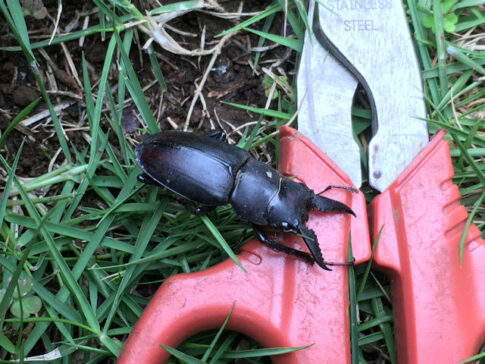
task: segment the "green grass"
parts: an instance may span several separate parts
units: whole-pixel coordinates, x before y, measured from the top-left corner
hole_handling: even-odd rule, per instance
[[[92,80],[84,55],[77,66],[82,80],[83,107],[89,127],[90,146],[80,150],[67,143],[61,122],[54,112],[50,95],[39,72],[39,48],[49,49],[49,42],[30,39],[21,6],[14,0],[0,0],[0,11],[17,43],[0,49],[25,57],[52,118],[52,130],[59,146],[64,164],[54,164],[53,170],[27,181],[16,174],[18,163],[23,157],[23,147],[11,158],[0,157],[1,166],[8,174],[3,187],[0,209],[0,290],[0,356],[5,362],[50,352],[59,355],[52,363],[69,363],[80,356],[85,363],[114,362],[127,335],[148,302],[146,292],[153,292],[166,278],[175,274],[199,271],[214,265],[232,255],[227,247],[252,234],[247,224],[239,220],[229,206],[222,206],[205,216],[195,216],[173,194],[137,183],[136,177],[139,172],[133,160],[133,143],[125,137],[121,123],[125,103],[129,98],[145,124],[141,134],[158,131],[160,127],[142,90],[142,85],[130,60],[138,56],[139,47],[148,39],[131,22],[144,19],[144,14],[125,1],[94,1],[99,23],[93,17],[87,29],[54,37],[52,45],[64,44],[68,47],[82,37],[104,37],[107,46],[104,64],[97,71],[100,79]],[[423,74],[431,133],[439,127],[447,130],[455,172],[454,182],[461,188],[462,200],[470,213],[467,225],[473,222],[483,231],[485,227],[483,202],[485,195],[485,123],[483,119],[485,95],[483,84],[485,52],[473,49],[472,41],[462,37],[474,27],[484,25],[483,1],[457,1],[446,13],[456,13],[455,33],[445,32],[440,0],[430,2],[409,0],[406,5]],[[370,271],[370,264],[353,268],[350,288],[352,303],[353,362],[371,362],[378,357],[394,362],[394,337],[389,283],[383,275]],[[265,360],[253,357],[282,353],[289,348],[261,349],[251,340],[247,350],[238,352],[233,349],[243,340],[238,333],[220,330],[196,335],[183,343],[174,353],[184,362],[229,362],[242,355],[257,363]],[[287,17],[295,36],[291,39],[281,37],[279,31],[269,32],[277,15],[281,16],[286,2],[278,0],[255,16],[244,18],[217,36],[216,40],[233,31],[250,32],[259,36],[258,47],[278,42],[297,51],[301,49],[307,22],[304,16],[304,7],[299,1],[289,2]],[[277,83],[277,95],[270,108],[242,107],[260,118],[256,127],[247,129],[240,144],[250,148],[266,143],[273,146],[277,158],[279,147],[274,131],[291,120],[297,109],[295,102]],[[27,294],[42,299],[42,309],[34,316],[21,319],[12,315],[10,308],[18,290],[18,280],[26,276],[32,279],[32,288]],[[370,134],[370,112],[359,105],[353,109],[356,133],[364,137]],[[161,90],[169,89],[154,54],[159,46],[152,44],[146,57]],[[1,133],[0,148],[12,130],[36,105],[36,101],[12,117],[10,126]],[[186,1],[149,10],[152,16],[196,6],[196,2]],[[433,29],[423,26],[423,18],[431,14]],[[259,67],[261,52],[253,52],[254,66]],[[264,119],[268,127],[262,133],[258,127]],[[366,199],[372,199],[374,194],[365,186]],[[114,68],[118,73],[117,80],[109,76]],[[44,195],[46,187],[55,192]],[[362,164],[367,165],[364,152]],[[117,91],[111,94],[114,85]]]

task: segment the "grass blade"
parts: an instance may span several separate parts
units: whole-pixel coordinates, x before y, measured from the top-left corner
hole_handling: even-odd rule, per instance
[[[62,256],[58,250],[50,232],[45,228],[44,223],[35,207],[30,200],[19,181],[14,176],[14,182],[25,204],[30,216],[35,220],[36,227],[44,238],[55,261],[58,266],[62,278],[66,285],[70,290],[80,306],[85,318],[93,330],[99,331],[99,324],[91,308],[86,299],[82,290],[72,275],[72,273]],[[5,169],[10,173],[11,170],[2,156],[0,156],[0,161],[4,166]]]
[[[38,103],[40,100],[40,98],[38,98],[28,105],[22,110],[19,113],[12,121],[4,131],[0,139],[0,147],[3,145],[7,137],[10,133],[15,127],[17,125],[23,120]]]
[[[203,358],[202,356],[202,361],[205,362],[207,361],[211,353],[220,337],[224,330],[234,309],[235,303],[234,301],[233,303],[230,310],[223,323],[217,332],[217,333],[214,337],[209,347],[204,354]]]
[[[302,40],[295,39],[291,38],[287,38],[282,36],[264,32],[246,27],[244,29],[269,40],[281,45],[285,47],[291,48],[298,52],[301,52],[303,45],[303,44]]]
[[[261,12],[257,15],[238,24],[238,25],[228,29],[216,35],[216,37],[222,37],[227,34],[240,30],[249,26],[252,24],[273,14],[280,10],[281,10],[281,8],[278,4],[274,4]]]
[[[166,350],[169,354],[178,359],[182,362],[184,363],[191,364],[205,364],[204,362],[192,356],[190,356],[178,350],[162,344],[159,345]]]
[[[352,364],[358,364],[359,347],[358,338],[358,332],[357,328],[358,324],[357,319],[357,303],[356,284],[356,280],[354,266],[350,265],[348,272],[349,292],[349,310],[350,334],[350,338],[351,360]],[[348,261],[352,261],[353,257],[352,250],[351,236],[349,233],[348,246],[348,255],[347,257]]]
[[[239,261],[234,253],[226,241],[217,228],[207,216],[201,216],[201,220],[203,221],[207,228],[211,233],[217,241],[221,247],[236,265],[245,273],[247,273],[246,269],[245,269]]]

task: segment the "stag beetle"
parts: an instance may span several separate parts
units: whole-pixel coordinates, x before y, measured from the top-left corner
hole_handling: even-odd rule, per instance
[[[225,142],[225,133],[216,131],[205,135],[176,131],[166,131],[147,136],[135,149],[135,161],[144,172],[138,176],[138,180],[145,183],[164,187],[180,195],[201,205],[203,210],[213,207],[230,203],[239,217],[252,223],[256,237],[262,243],[274,249],[303,259],[311,263],[315,262],[323,269],[330,270],[327,265],[348,264],[326,262],[323,258],[315,232],[306,227],[305,223],[308,219],[308,209],[315,207],[322,212],[332,211],[355,214],[349,207],[342,203],[316,194],[303,184],[292,181],[271,167],[253,158],[247,151]],[[297,250],[269,240],[263,232],[263,226],[271,226],[286,232],[301,234],[311,254]]]

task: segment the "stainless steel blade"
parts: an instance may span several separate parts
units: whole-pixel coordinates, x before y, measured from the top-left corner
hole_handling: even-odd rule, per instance
[[[356,187],[360,187],[362,179],[361,175],[360,156],[359,149],[353,138],[351,119],[351,110],[353,97],[358,83],[356,78],[324,49],[313,34],[311,41],[307,33],[305,40],[297,78],[298,112],[298,129],[333,160],[349,177]],[[312,11],[312,5],[309,9],[309,20],[313,20]]]
[[[369,146],[369,180],[371,185],[380,191],[384,190],[402,171],[428,142],[428,138],[426,122],[422,120],[426,115],[420,73],[402,4],[394,0],[324,0],[324,6],[319,6],[319,21],[323,34],[324,45],[334,57],[344,64],[365,88],[371,100],[373,119],[373,129],[374,135]]]

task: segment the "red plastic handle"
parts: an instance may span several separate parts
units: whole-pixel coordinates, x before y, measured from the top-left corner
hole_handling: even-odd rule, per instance
[[[228,327],[251,336],[266,347],[314,345],[306,349],[273,358],[274,363],[297,364],[346,363],[350,361],[348,307],[348,290],[347,267],[334,267],[332,272],[324,271],[316,265],[312,266],[301,260],[270,249],[255,241],[246,244],[238,258],[249,273],[244,273],[229,259],[205,271],[174,276],[165,281],[154,296],[131,332],[121,352],[118,363],[152,364],[165,362],[169,355],[159,344],[175,347],[184,339],[195,333],[220,326],[235,303]],[[325,259],[329,261],[347,261],[347,242],[351,231],[353,253],[358,263],[370,258],[370,250],[365,201],[362,194],[355,194],[342,190],[329,190],[328,196],[339,200],[352,207],[359,218],[336,213],[326,214],[312,211],[307,225],[316,231]],[[294,175],[317,192],[332,184],[350,186],[350,181],[335,165],[303,136],[291,128],[283,127],[280,131],[281,141],[280,170],[287,175]],[[284,243],[298,249],[305,249],[302,241],[293,235],[281,235]]]
[[[483,282],[485,278],[485,243],[480,237],[480,231],[473,225],[469,228],[464,249],[462,265],[459,264],[458,245],[467,217],[467,211],[458,203],[459,193],[457,188],[452,182],[453,171],[447,142],[443,138],[445,133],[441,130],[428,145],[388,189],[374,200],[370,207],[372,233],[375,237],[383,225],[383,229],[375,254],[375,264],[389,272],[392,280],[393,307],[395,320],[398,363],[455,363],[477,353],[480,347],[485,341],[485,291]]]

